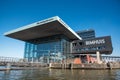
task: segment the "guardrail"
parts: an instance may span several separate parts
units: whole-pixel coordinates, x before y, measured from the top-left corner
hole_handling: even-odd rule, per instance
[[[0,62],[25,62],[25,59],[21,58],[8,57],[6,57],[0,56]]]

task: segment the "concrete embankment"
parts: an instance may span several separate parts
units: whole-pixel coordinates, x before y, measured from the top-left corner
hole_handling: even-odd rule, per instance
[[[42,67],[47,66],[47,63],[36,63],[24,62],[0,62],[0,66],[8,66],[21,67],[32,67],[30,66],[37,67]]]
[[[31,69],[39,69],[41,67],[48,67],[48,64],[43,63],[45,64],[37,63],[0,63],[0,71],[9,70],[18,70]]]
[[[70,68],[70,64],[66,64],[54,63],[50,63],[49,66],[50,68],[61,69],[66,69],[64,68],[68,69],[67,68],[69,69]]]
[[[59,69],[120,69],[120,63],[110,63],[108,64],[109,63],[104,64],[106,63],[99,64],[95,63],[85,64],[66,64],[54,63],[50,63],[49,67],[52,68],[56,69],[54,68]]]

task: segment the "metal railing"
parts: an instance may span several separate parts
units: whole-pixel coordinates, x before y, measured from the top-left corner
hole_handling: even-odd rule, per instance
[[[26,60],[22,58],[20,58],[8,57],[6,57],[0,56],[0,62],[24,62]]]
[[[118,56],[103,56],[101,57],[102,61],[111,62],[120,62],[120,57]]]

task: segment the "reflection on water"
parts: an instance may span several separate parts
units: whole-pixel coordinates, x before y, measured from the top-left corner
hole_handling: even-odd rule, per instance
[[[0,80],[120,80],[120,70],[83,70],[75,69],[77,70],[61,69],[50,69],[42,68],[38,70],[18,70],[4,71],[0,71]]]

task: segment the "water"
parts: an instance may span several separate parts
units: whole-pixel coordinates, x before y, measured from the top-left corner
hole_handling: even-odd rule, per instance
[[[82,70],[78,69],[74,70],[65,69],[67,70],[63,69],[50,69],[42,68],[38,70],[18,70],[4,71],[0,71],[0,80],[120,80],[120,69],[116,70]]]

